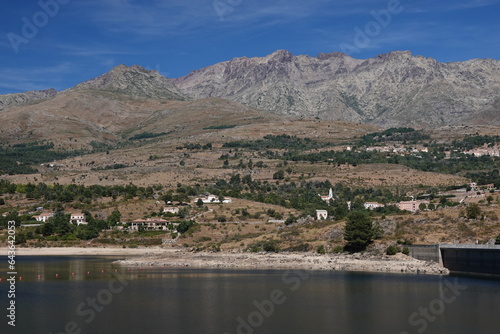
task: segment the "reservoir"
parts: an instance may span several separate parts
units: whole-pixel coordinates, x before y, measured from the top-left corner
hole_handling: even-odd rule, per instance
[[[46,334],[83,333],[159,334],[164,333],[185,334],[265,333],[269,334],[352,333],[396,334],[417,333],[491,334],[498,333],[500,302],[500,281],[461,277],[325,271],[196,269],[165,267],[124,267],[112,263],[117,258],[101,257],[26,257],[17,257],[18,279],[16,283],[16,328],[8,326],[7,309],[8,305],[7,258],[0,257],[0,288],[1,316],[0,333]]]

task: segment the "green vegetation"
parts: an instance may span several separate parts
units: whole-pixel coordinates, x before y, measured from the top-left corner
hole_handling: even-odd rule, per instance
[[[6,146],[0,147],[0,174],[7,174],[11,175],[16,174],[26,174],[35,173],[38,171],[30,166],[62,159],[83,154],[83,151],[58,151],[54,150],[54,144],[47,142],[31,142],[33,143],[18,144],[10,146]]]
[[[280,249],[278,245],[276,240],[267,240],[265,241],[261,241],[254,243],[249,246],[247,250],[253,252],[262,252],[260,251],[269,252],[274,252],[276,253],[280,251]]]
[[[466,177],[476,182],[480,185],[490,184],[494,184],[496,188],[497,187],[500,187],[500,176],[499,169],[492,169],[494,170],[483,172],[471,172],[466,174]]]
[[[490,147],[494,146],[496,143],[500,143],[500,136],[481,136],[477,135],[479,136],[470,136],[465,138],[461,141],[453,141],[452,146],[453,147],[458,149],[467,150],[471,150],[471,149],[485,145],[487,145]]]
[[[305,150],[324,147],[329,145],[327,144],[320,143],[309,138],[299,138],[295,136],[286,135],[268,135],[264,136],[262,140],[248,141],[236,141],[224,143],[222,147],[229,148],[246,148],[252,150],[275,149],[298,150]]]
[[[137,134],[129,138],[129,140],[135,141],[133,140],[149,139],[158,137],[166,135],[170,133],[171,132],[154,133],[146,132],[142,132],[144,133]]]
[[[90,204],[91,201],[106,197],[111,197],[115,199],[120,196],[131,199],[135,197],[144,198],[153,198],[154,193],[162,188],[158,186],[152,187],[139,187],[132,184],[126,185],[107,186],[95,185],[88,186],[72,184],[64,185],[57,184],[53,185],[48,185],[44,183],[32,184],[34,183],[22,184],[14,184],[6,180],[0,180],[0,193],[7,193],[11,194],[18,193],[25,194],[28,199],[35,199],[49,201],[56,201],[66,203],[77,201]]]
[[[129,167],[129,166],[125,164],[117,163],[118,164],[107,165],[103,167],[91,168],[92,171],[106,170],[110,170],[123,169]]]
[[[178,232],[182,234],[186,233],[190,230],[197,226],[197,225],[194,221],[190,220],[191,221],[181,221],[179,224],[176,229],[177,231]]]
[[[373,241],[374,237],[374,231],[371,217],[365,212],[360,211],[356,211],[351,213],[347,216],[347,220],[344,233],[344,238],[347,242],[345,247],[346,251],[351,252],[351,253],[364,251]]]
[[[396,255],[398,251],[398,250],[397,246],[393,245],[391,245],[387,247],[386,251],[386,255]]]
[[[409,248],[406,246],[404,246],[402,250],[402,253],[405,255],[409,256],[410,252]]]
[[[478,204],[474,203],[469,205],[468,206],[466,209],[466,215],[468,219],[476,219],[481,217],[482,215],[481,209],[480,208]]]

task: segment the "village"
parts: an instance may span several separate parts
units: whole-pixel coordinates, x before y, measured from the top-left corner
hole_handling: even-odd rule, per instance
[[[488,197],[498,191],[493,184],[490,184],[478,186],[476,182],[471,182],[468,187],[445,192],[441,192],[435,195],[435,200],[431,199],[429,194],[421,194],[418,199],[413,197],[409,200],[390,203],[368,202],[364,202],[363,206],[365,210],[369,211],[391,206],[396,208],[403,212],[413,213],[431,211],[444,207],[440,199],[445,198],[454,205],[473,203],[488,201]],[[109,228],[113,230],[134,232],[145,231],[169,231],[176,232],[176,228],[179,224],[178,220],[179,213],[182,208],[206,205],[209,206],[221,206],[233,203],[233,198],[218,196],[211,194],[206,194],[192,198],[191,203],[179,203],[179,205],[175,205],[169,200],[160,213],[165,217],[149,217],[127,221],[119,221],[117,225]],[[25,212],[22,214],[32,215],[32,219],[37,223],[22,224],[23,227],[38,227],[47,222],[56,215],[56,212],[51,212],[45,211],[43,207],[38,207],[35,212]],[[58,214],[67,214],[69,217],[69,222],[75,226],[88,225],[85,213],[81,212],[72,211],[70,212],[59,212]],[[328,210],[320,209],[316,209],[316,216],[307,218],[309,220],[323,221],[324,220],[335,219],[335,217],[329,215]],[[318,194],[321,200],[330,205],[338,200],[331,187],[327,195]],[[198,214],[184,218],[195,221],[198,219],[206,221],[202,214]],[[285,223],[285,219],[268,219],[265,223],[275,223],[280,224]],[[345,204],[350,212],[352,208],[352,202],[348,200]],[[155,204],[161,204],[158,200]],[[214,209],[208,209],[209,213]],[[169,217],[174,219],[164,219]]]

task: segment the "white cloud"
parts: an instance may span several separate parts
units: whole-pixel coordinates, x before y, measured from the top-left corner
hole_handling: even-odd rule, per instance
[[[387,0],[377,0],[377,5],[371,0],[355,0],[348,2],[337,0],[312,0],[308,1],[298,0],[279,0],[275,1],[261,0],[183,0],[152,0],[145,2],[140,2],[132,0],[90,0],[79,4],[92,22],[98,25],[103,32],[114,35],[126,34],[138,38],[158,39],[165,36],[186,34],[200,30],[209,31],[233,25],[240,27],[246,25],[250,29],[258,27],[251,25],[259,22],[259,27],[282,24],[309,17],[337,17],[361,14],[368,14],[372,9],[386,6]]]
[[[73,64],[66,62],[58,65],[45,67],[34,67],[12,68],[0,68],[0,87],[6,90],[14,91],[18,91],[41,90],[51,88],[51,87],[47,87],[47,78],[50,78],[50,82],[53,84],[61,84],[64,80],[65,76],[72,71],[76,70]],[[58,87],[52,87],[58,89]]]
[[[407,8],[405,10],[410,13],[434,13],[451,12],[460,10],[478,8],[499,4],[500,0],[467,0],[445,1],[424,0],[422,1],[413,1],[407,4]]]

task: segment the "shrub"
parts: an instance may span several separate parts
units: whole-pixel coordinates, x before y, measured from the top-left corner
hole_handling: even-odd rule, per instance
[[[387,255],[394,255],[398,252],[398,248],[394,245],[389,245],[391,246],[387,247],[386,252]]]
[[[343,253],[344,251],[344,247],[340,246],[335,246],[331,251],[331,253]]]
[[[319,254],[325,254],[326,252],[324,245],[321,245],[317,247],[316,252]]]
[[[285,220],[285,225],[287,226],[292,224],[296,222],[297,220],[297,218],[295,216],[291,215]]]
[[[307,252],[311,249],[310,244],[306,243],[304,243],[294,246],[292,246],[286,249],[286,251],[291,252]]]
[[[410,253],[409,248],[406,246],[404,246],[402,252],[404,254],[408,256]]]
[[[265,242],[262,247],[264,251],[269,252],[279,252],[279,246],[278,248],[277,243],[275,240],[271,240]]]

